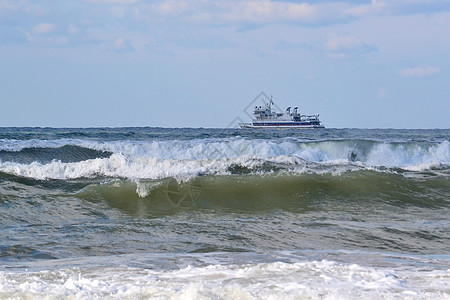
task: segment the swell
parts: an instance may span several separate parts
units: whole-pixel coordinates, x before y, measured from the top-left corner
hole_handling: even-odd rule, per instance
[[[17,151],[0,150],[0,162],[12,162],[20,164],[30,164],[33,162],[38,162],[44,164],[54,161],[58,161],[64,163],[78,162],[90,159],[111,157],[112,153],[106,151],[91,149],[74,145],[66,145],[54,148],[52,147],[36,147],[24,148]]]
[[[426,179],[413,179],[393,174],[379,173],[372,171],[360,171],[346,173],[339,176],[310,174],[296,175],[267,175],[263,176],[249,175],[215,176],[201,176],[181,183],[172,178],[167,178],[163,180],[143,181],[125,181],[115,180],[108,183],[89,185],[75,194],[78,198],[95,202],[102,201],[128,212],[138,209],[138,202],[145,205],[150,213],[167,210],[190,208],[224,209],[237,212],[242,211],[286,210],[297,212],[315,210],[319,211],[323,208],[331,206],[336,210],[357,207],[374,211],[378,206],[402,208],[414,207],[430,209],[448,208],[450,196],[449,190],[450,186],[447,179],[439,177],[434,177]]]

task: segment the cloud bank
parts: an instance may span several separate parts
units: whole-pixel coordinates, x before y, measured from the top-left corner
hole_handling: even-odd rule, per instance
[[[401,77],[422,77],[431,76],[437,74],[441,70],[437,67],[429,66],[419,66],[417,67],[401,69],[399,73]]]

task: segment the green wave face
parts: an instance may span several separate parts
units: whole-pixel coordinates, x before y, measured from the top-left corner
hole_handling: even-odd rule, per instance
[[[124,181],[116,180],[106,184],[91,184],[75,194],[77,197],[94,202],[102,201],[127,213],[136,213],[144,208],[149,216],[185,209],[201,209],[224,210],[235,213],[246,212],[259,212],[283,210],[293,212],[318,211],[323,209],[346,210],[357,208],[376,211],[380,207],[387,209],[391,207],[421,207],[435,209],[448,206],[450,197],[448,180],[442,177],[418,178],[406,178],[400,175],[370,171],[357,171],[338,175],[327,175],[310,174],[296,175],[276,174],[260,176],[256,175],[202,176],[181,183],[172,178],[154,181]]]

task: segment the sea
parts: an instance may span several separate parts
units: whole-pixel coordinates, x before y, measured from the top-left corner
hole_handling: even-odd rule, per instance
[[[450,299],[450,129],[416,130],[381,129],[260,130],[185,128],[22,128],[0,128],[0,298],[5,299]]]

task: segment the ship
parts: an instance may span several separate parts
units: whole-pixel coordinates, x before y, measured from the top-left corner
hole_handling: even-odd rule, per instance
[[[272,105],[275,105],[271,97],[270,100],[266,102],[264,106],[255,106],[254,113],[254,118],[251,123],[239,123],[240,128],[291,128],[310,129],[314,129],[325,128],[321,123],[319,119],[319,114],[315,115],[303,115],[298,112],[298,107],[296,107],[291,111],[291,107],[288,107],[284,113],[277,112],[272,110]]]

